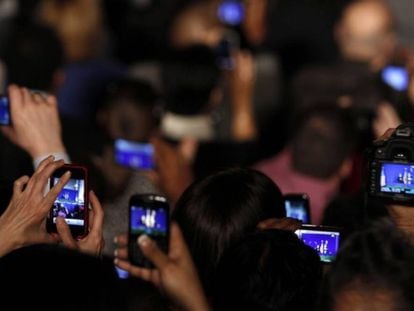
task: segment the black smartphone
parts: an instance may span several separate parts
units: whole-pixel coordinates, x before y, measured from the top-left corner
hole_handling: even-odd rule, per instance
[[[311,247],[317,251],[319,255],[321,262],[330,263],[334,261],[336,257],[340,247],[340,241],[341,233],[340,228],[334,227],[322,226],[302,225],[300,229],[296,230],[295,232],[300,239],[307,245]]]
[[[155,167],[154,154],[154,148],[152,144],[148,143],[142,143],[121,139],[117,139],[114,144],[115,160],[117,164],[127,167],[135,169],[152,169]]]
[[[381,74],[381,78],[383,82],[384,83],[389,87],[390,87],[394,90],[399,92],[403,92],[407,91],[409,84],[410,79],[408,71],[404,66],[400,65],[389,65],[382,69]]]
[[[288,217],[300,220],[305,224],[311,224],[311,217],[309,203],[309,199],[308,195],[303,193],[297,194],[288,194],[284,196],[285,207],[286,213],[286,217]]]
[[[157,243],[161,250],[167,253],[168,251],[169,235],[169,206],[166,197],[154,194],[143,194],[141,195],[135,195],[130,198],[129,207],[129,219],[128,242],[128,249],[129,259],[131,263],[138,266],[150,268],[153,267],[152,263],[144,257],[138,246],[137,241],[138,237],[144,234],[148,236]]]
[[[9,99],[7,96],[1,95],[0,96],[0,125],[9,125],[11,124],[10,107],[9,103]]]
[[[50,178],[50,189],[58,182],[60,177],[67,171],[71,171],[71,178],[60,192],[51,209],[47,222],[47,226],[48,232],[56,232],[56,218],[59,216],[63,217],[71,230],[72,236],[76,239],[82,238],[88,234],[88,210],[89,206],[88,193],[88,172],[86,167],[76,165],[66,164],[54,172]]]

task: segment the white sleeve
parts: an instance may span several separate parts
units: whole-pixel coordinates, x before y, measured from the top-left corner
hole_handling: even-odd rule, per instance
[[[55,152],[55,153],[39,156],[33,159],[33,161],[34,169],[38,169],[37,168],[42,161],[49,156],[52,155],[55,157],[55,160],[59,160],[63,159],[66,164],[69,163],[71,163],[71,161],[68,154],[64,152]]]

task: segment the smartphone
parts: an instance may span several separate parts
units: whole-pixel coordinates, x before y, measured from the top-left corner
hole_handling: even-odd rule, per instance
[[[135,169],[152,169],[155,167],[154,154],[154,148],[152,144],[148,143],[140,143],[132,141],[121,139],[117,139],[114,144],[115,156],[115,160],[117,164],[127,167]]]
[[[224,35],[222,39],[220,40],[218,45],[215,50],[216,54],[217,62],[218,65],[221,69],[230,70],[234,69],[235,65],[235,62],[233,58],[233,54],[240,49],[240,40],[238,35],[234,32],[229,30]]]
[[[330,263],[334,261],[337,255],[340,245],[340,238],[341,234],[339,228],[323,226],[302,225],[300,229],[296,230],[295,232],[300,239],[307,245],[313,248],[318,252],[321,262]]]
[[[409,84],[409,74],[407,70],[404,66],[398,65],[389,65],[384,68],[381,72],[381,78],[384,83],[388,86],[395,90],[400,92],[404,92],[407,91]]]
[[[9,99],[7,96],[1,95],[0,96],[0,125],[10,125],[11,123],[10,108],[9,103]]]
[[[129,219],[128,242],[128,249],[129,259],[131,263],[137,266],[149,268],[153,267],[152,263],[144,257],[137,244],[137,239],[144,234],[148,236],[157,243],[161,250],[167,253],[168,251],[169,235],[169,206],[166,197],[154,194],[144,194],[142,195],[135,195],[130,198],[129,205]]]
[[[88,209],[89,205],[88,194],[88,172],[86,167],[68,164],[66,164],[54,172],[50,178],[50,189],[58,182],[60,177],[67,171],[71,171],[71,177],[59,194],[52,207],[47,222],[47,226],[48,232],[56,232],[56,218],[59,216],[63,217],[71,230],[72,236],[76,239],[82,238],[88,234]]]
[[[301,193],[299,194],[288,194],[284,196],[285,207],[286,213],[286,217],[297,219],[301,221],[305,224],[311,224],[311,217],[309,203],[309,198],[307,194]]]
[[[240,25],[243,21],[245,16],[245,8],[242,0],[223,0],[219,5],[217,11],[217,16],[220,21],[225,24],[231,26],[236,26]]]

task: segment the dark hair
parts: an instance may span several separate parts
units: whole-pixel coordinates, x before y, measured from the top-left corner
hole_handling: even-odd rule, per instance
[[[108,86],[105,98],[103,109],[107,111],[116,120],[116,124],[125,136],[124,138],[128,138],[128,135],[136,136],[135,140],[139,136],[141,140],[145,141],[158,126],[160,117],[157,105],[158,95],[152,86],[147,82],[140,80],[123,79]],[[136,113],[132,112],[128,107],[132,107]],[[102,124],[107,128],[111,124]]]
[[[214,53],[209,47],[200,45],[196,45],[176,50],[171,53],[169,57],[164,63],[162,67],[162,80],[166,105],[166,110],[177,114],[188,115],[199,114],[205,110],[209,101],[212,90],[217,87],[220,73],[216,63],[216,59]]]
[[[355,132],[352,123],[351,117],[346,110],[339,107],[334,103],[323,103],[305,109],[293,123],[296,128],[292,140],[292,163],[294,168],[301,173],[318,178],[328,178],[337,172],[345,159],[350,156],[354,146],[355,136]]]
[[[312,310],[318,298],[320,282],[322,277],[322,268],[319,257],[315,250],[304,244],[293,232],[278,230],[263,230],[249,235],[225,252],[217,269],[217,278],[214,284],[214,293],[213,298],[214,310],[256,310],[260,311],[305,310]]]
[[[393,299],[395,310],[413,310],[414,306],[414,248],[405,234],[397,230],[390,220],[383,220],[376,223],[369,228],[359,232],[350,237],[342,247],[324,283],[323,295],[320,300],[321,310],[333,310],[334,305],[340,301],[340,295],[350,291],[368,295],[386,291]]]
[[[7,44],[4,58],[7,69],[7,75],[8,83],[14,83],[25,86],[32,89],[44,90],[48,91],[52,87],[53,77],[54,73],[62,66],[64,58],[63,49],[61,43],[53,30],[46,27],[33,24],[29,24],[22,28],[17,26],[11,34]]]
[[[2,294],[2,306],[13,306],[9,309],[18,310],[23,310],[28,307],[38,310],[106,310],[124,310],[124,300],[121,294],[117,275],[111,260],[106,258],[100,259],[54,245],[36,245],[19,249],[0,258],[0,290]],[[19,295],[21,299],[15,299]]]
[[[285,217],[285,212],[282,194],[276,185],[265,175],[257,171],[250,169],[234,168],[211,175],[192,184],[183,194],[176,205],[173,216],[180,226],[199,272],[203,284],[207,292],[209,291],[210,283],[219,260],[224,251],[234,242],[246,234],[255,230],[259,222],[266,219]]]
[[[132,103],[138,107],[154,109],[156,103],[158,99],[158,95],[154,88],[147,82],[142,80],[136,79],[122,79],[113,83],[108,86],[105,98],[105,105],[116,105],[116,102],[121,99],[129,100]]]

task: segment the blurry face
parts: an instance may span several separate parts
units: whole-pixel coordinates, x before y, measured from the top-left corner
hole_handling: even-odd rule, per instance
[[[338,36],[339,42],[343,55],[347,58],[365,61],[371,61],[380,57],[385,59],[389,58],[394,50],[396,42],[392,22],[392,16],[386,7],[373,1],[366,1],[368,2],[356,4],[347,9],[338,29]]]
[[[105,126],[109,135],[112,139],[123,138],[128,140],[141,141],[146,141],[150,136],[154,126],[151,121],[152,119],[151,112],[144,109],[137,108],[133,103],[124,100],[120,100],[109,108],[107,112],[107,120]]]

